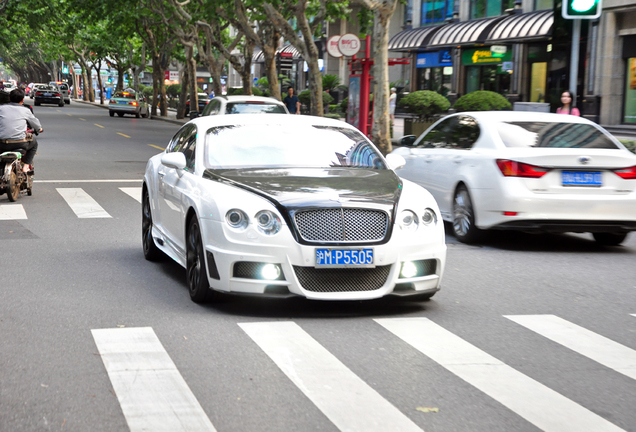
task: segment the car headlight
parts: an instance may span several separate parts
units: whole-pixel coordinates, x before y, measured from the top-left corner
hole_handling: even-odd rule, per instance
[[[247,215],[242,210],[236,209],[230,209],[226,214],[226,221],[232,228],[242,230],[246,228],[249,223],[249,219]]]
[[[417,215],[413,212],[409,210],[405,210],[400,213],[398,220],[398,223],[401,229],[410,231],[414,231],[418,228],[419,222]]]
[[[435,224],[437,221],[437,216],[433,209],[429,209],[431,208],[426,208],[422,216],[422,223],[425,225]]]
[[[274,235],[280,231],[282,225],[280,219],[276,214],[268,210],[264,210],[257,213],[255,217],[259,231],[266,235]]]

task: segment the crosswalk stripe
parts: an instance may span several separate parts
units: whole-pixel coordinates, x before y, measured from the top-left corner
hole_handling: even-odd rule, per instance
[[[141,203],[141,196],[142,188],[140,187],[129,187],[125,188],[123,187],[119,189]]]
[[[240,323],[239,325],[309,399],[342,431],[378,432],[391,431],[422,431],[418,426],[358,377],[296,324],[292,322],[270,322],[266,323]]]
[[[506,318],[578,353],[631,378],[636,380],[636,351],[605,337],[588,330],[554,315],[507,315]]]
[[[551,389],[521,373],[426,318],[391,318],[389,319],[375,319],[379,324],[451,372],[488,395],[539,428],[547,432],[608,432],[623,431],[620,428]]]
[[[67,203],[79,218],[112,218],[96,201],[81,188],[57,188],[58,193],[62,196]]]
[[[27,219],[26,212],[21,204],[8,204],[6,205],[0,205],[0,220],[10,220]]]
[[[215,428],[212,424],[152,329],[151,327],[139,328],[95,329],[91,331],[131,432],[151,431],[162,432],[182,431],[205,432],[214,432]]]

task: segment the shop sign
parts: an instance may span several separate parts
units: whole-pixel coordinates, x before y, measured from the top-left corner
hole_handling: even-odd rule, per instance
[[[497,45],[495,45],[490,47],[491,52],[494,58],[495,57],[503,57],[507,52],[507,46]]]
[[[341,53],[345,56],[351,56],[355,55],[359,52],[361,45],[360,40],[355,34],[348,34],[342,35],[338,41],[338,47]]]
[[[469,49],[462,52],[462,64],[465,65],[494,64],[498,64],[512,60],[512,52],[508,51],[502,55],[500,54],[494,55],[490,48],[480,48],[476,49]]]
[[[438,67],[443,66],[452,65],[452,58],[449,50],[434,52],[421,53],[417,54],[416,63],[416,68],[423,68]]]
[[[331,37],[330,37],[327,42],[327,52],[332,56],[338,58],[343,56],[338,47],[338,42],[340,38],[340,35],[335,35]]]

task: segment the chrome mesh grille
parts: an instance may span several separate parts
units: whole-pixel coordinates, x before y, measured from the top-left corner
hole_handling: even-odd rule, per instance
[[[323,209],[295,212],[294,220],[300,234],[304,241],[325,242],[349,242],[378,241],[383,240],[387,232],[389,218],[385,212],[376,210],[356,209],[343,208],[345,209]]]
[[[301,286],[307,291],[328,293],[372,291],[380,288],[385,284],[390,272],[391,265],[372,268],[338,268],[318,269],[311,267],[304,267],[294,266],[294,270]]]

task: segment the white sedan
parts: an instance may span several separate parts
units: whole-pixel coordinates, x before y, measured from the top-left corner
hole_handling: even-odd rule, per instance
[[[191,299],[196,302],[217,299],[219,292],[274,296],[296,296],[324,300],[355,300],[379,298],[391,294],[428,299],[440,289],[446,254],[443,223],[436,202],[426,190],[408,181],[401,180],[391,168],[405,163],[401,156],[384,157],[357,129],[339,121],[307,116],[237,114],[229,116],[207,116],[192,120],[180,129],[162,153],[150,159],[145,172],[142,193],[142,238],[145,257],[153,261],[165,253],[185,268]]]
[[[405,157],[406,165],[396,172],[402,177],[413,181],[429,190],[438,202],[444,220],[451,222],[456,236],[461,242],[477,241],[481,229],[508,229],[551,232],[591,232],[597,242],[606,245],[619,245],[630,231],[636,230],[636,157],[600,126],[576,116],[526,112],[465,112],[445,117],[433,125],[411,144],[394,150],[391,154]]]

